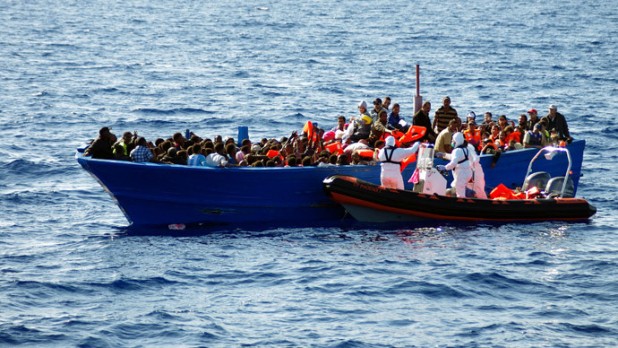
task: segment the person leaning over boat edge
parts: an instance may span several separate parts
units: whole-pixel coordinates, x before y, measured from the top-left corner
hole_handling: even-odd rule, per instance
[[[381,175],[380,173],[381,185],[386,186],[384,187],[404,190],[404,184],[401,172],[401,161],[402,161],[409,156],[417,152],[420,142],[415,142],[410,148],[399,148],[395,146],[395,138],[391,136],[388,136],[385,141],[385,146],[378,153],[377,157],[380,162],[381,168]]]
[[[85,151],[84,154],[86,156],[90,156],[96,159],[114,159],[114,156],[112,147],[114,143],[114,138],[115,138],[111,132],[109,127],[102,127],[99,131],[99,135],[97,139],[95,139]]]

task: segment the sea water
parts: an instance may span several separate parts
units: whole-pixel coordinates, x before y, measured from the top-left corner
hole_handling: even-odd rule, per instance
[[[596,347],[618,345],[618,261],[616,185],[618,85],[618,7],[616,2],[548,1],[293,1],[19,1],[7,0],[0,4],[0,204],[0,345],[111,347],[129,346],[446,347]],[[236,137],[239,126],[247,126],[251,139],[287,136],[310,119],[324,127],[334,126],[338,115],[353,116],[359,101],[389,96],[402,106],[402,114],[410,122],[413,107],[416,63],[421,67],[421,95],[437,109],[447,94],[460,114],[490,112],[513,119],[533,107],[543,116],[552,103],[566,116],[573,136],[587,141],[579,193],[599,209],[590,222],[452,226],[437,222],[433,227],[389,229],[362,228],[285,228],[227,229],[191,234],[173,232],[132,235],[122,213],[102,187],[75,163],[74,150],[96,136],[100,127],[109,125],[115,134],[134,130],[151,140],[188,129],[202,136]]]

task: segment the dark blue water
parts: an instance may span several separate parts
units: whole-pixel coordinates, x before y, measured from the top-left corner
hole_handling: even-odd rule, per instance
[[[545,1],[389,2],[336,1],[189,2],[161,1],[8,1],[0,3],[0,135],[0,346],[258,346],[373,347],[429,346],[580,347],[615,346],[618,341],[618,261],[616,185],[618,85],[618,18],[616,2]],[[103,189],[77,165],[72,154],[106,124],[116,133],[137,130],[151,140],[189,129],[203,136],[235,136],[238,125],[248,125],[252,138],[286,136],[309,120],[335,125],[337,114],[354,115],[358,101],[390,95],[408,118],[412,111],[415,63],[421,65],[421,94],[437,107],[443,95],[449,95],[460,113],[489,111],[514,118],[532,106],[543,113],[554,103],[567,118],[574,137],[588,140],[579,194],[597,206],[598,214],[587,224],[546,223],[502,225],[413,227],[401,229],[335,228],[268,228],[219,230],[181,236],[157,231],[139,236],[128,233],[125,217]]]

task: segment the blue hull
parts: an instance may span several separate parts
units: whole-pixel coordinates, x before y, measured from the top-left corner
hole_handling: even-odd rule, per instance
[[[334,202],[323,192],[322,182],[325,178],[336,174],[353,176],[372,183],[379,184],[380,166],[297,167],[293,168],[212,168],[148,163],[144,164],[121,161],[101,160],[84,157],[78,152],[76,156],[78,163],[95,178],[116,201],[130,223],[134,226],[152,226],[176,224],[235,225],[290,225],[303,226],[324,224],[342,219],[345,214],[343,208]],[[522,185],[530,160],[538,152],[537,148],[505,152],[494,165],[492,156],[482,156],[481,162],[485,171],[487,190],[503,183],[512,188]],[[581,173],[585,140],[578,140],[569,145],[573,163],[572,176],[576,191]],[[563,175],[567,160],[558,156],[551,161],[542,160],[535,164],[534,171],[547,171],[553,176]],[[405,182],[411,176],[415,166],[410,164],[403,173]],[[406,189],[412,189],[412,184],[406,183]]]

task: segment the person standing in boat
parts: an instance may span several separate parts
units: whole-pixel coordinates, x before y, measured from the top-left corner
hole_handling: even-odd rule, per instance
[[[454,119],[458,118],[457,111],[451,107],[451,100],[449,96],[445,96],[443,99],[443,104],[435,113],[433,122],[432,127],[436,133],[440,133],[443,129],[447,128],[450,121]]]
[[[384,187],[404,190],[404,185],[403,178],[401,174],[401,167],[400,163],[409,156],[417,152],[420,143],[418,142],[414,143],[412,147],[408,148],[399,148],[395,146],[395,138],[391,136],[388,136],[385,141],[385,147],[380,150],[378,154],[378,159],[381,163],[381,176],[380,174],[381,183]]]
[[[547,120],[547,129],[551,130],[555,129],[560,140],[565,140],[571,143],[572,139],[569,132],[567,123],[565,117],[561,113],[557,112],[557,107],[554,105],[549,105],[549,113],[543,118]]]
[[[532,108],[528,110],[527,113],[529,116],[527,127],[527,130],[534,130],[534,126],[541,120],[538,118],[538,114],[536,109]]]
[[[445,165],[439,165],[435,167],[440,171],[452,170],[453,174],[453,181],[450,185],[455,189],[457,198],[465,198],[466,186],[472,177],[473,173],[473,167],[472,162],[474,159],[472,154],[465,141],[464,135],[460,132],[458,132],[453,135],[453,141],[452,145],[454,149],[451,154],[450,158],[451,158],[450,162]]]
[[[480,163],[480,157],[477,153],[477,151],[471,143],[464,141],[464,145],[466,146],[469,159],[472,171],[473,189],[476,198],[487,199],[487,195],[485,189],[485,178],[483,169]],[[455,154],[455,151],[451,154],[445,153],[436,153],[435,157],[446,159],[444,160],[450,161]]]
[[[421,126],[426,128],[426,132],[423,138],[420,139],[420,141],[426,140],[433,144],[436,141],[437,135],[432,126],[431,121],[429,115],[431,108],[431,104],[429,101],[425,101],[420,109],[414,114],[412,122],[414,126]]]
[[[374,107],[373,108],[371,112],[371,116],[374,123],[380,120],[380,118],[382,114],[386,114],[386,118],[388,118],[388,110],[383,106],[382,101],[380,98],[376,98],[373,102]]]

